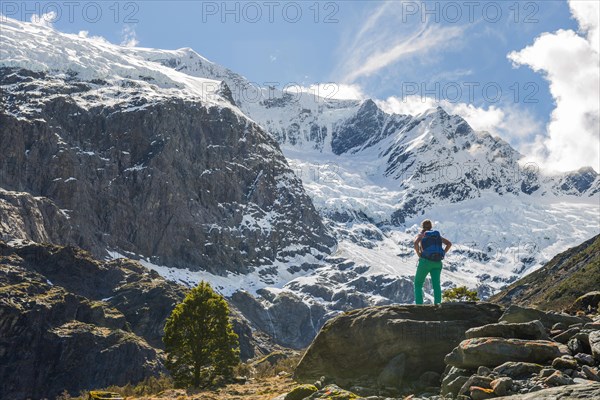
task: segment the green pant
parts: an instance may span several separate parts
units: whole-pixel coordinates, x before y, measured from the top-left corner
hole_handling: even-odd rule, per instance
[[[423,304],[423,285],[428,274],[430,274],[434,293],[434,303],[437,304],[441,303],[442,296],[440,279],[442,268],[442,261],[432,261],[420,257],[415,277],[414,284],[415,304]]]

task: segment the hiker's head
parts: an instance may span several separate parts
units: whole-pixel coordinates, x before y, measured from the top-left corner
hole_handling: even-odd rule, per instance
[[[432,229],[433,226],[431,220],[427,219],[421,223],[421,226],[424,231],[428,231]]]

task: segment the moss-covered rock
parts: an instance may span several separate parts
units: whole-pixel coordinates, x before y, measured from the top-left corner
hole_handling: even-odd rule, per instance
[[[325,387],[318,392],[318,397],[313,397],[313,399],[342,400],[351,400],[358,399],[361,397],[356,394],[352,392],[343,389],[337,386],[332,384]]]
[[[303,384],[305,385],[300,385],[296,387],[285,396],[284,400],[302,400],[310,396],[314,393],[318,391],[317,387],[313,385],[307,384]]]

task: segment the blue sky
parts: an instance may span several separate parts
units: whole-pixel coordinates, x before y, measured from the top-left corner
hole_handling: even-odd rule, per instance
[[[522,60],[518,69],[506,55],[530,47],[539,36],[561,30],[581,31],[567,1],[397,1],[227,1],[20,2],[3,1],[2,13],[18,19],[29,20],[32,14],[59,11],[53,25],[61,31],[76,33],[83,30],[94,36],[102,36],[114,43],[131,42],[139,46],[172,49],[190,47],[210,60],[227,67],[257,83],[278,82],[282,87],[289,83],[309,84],[331,82],[344,83],[361,97],[374,97],[396,112],[409,112],[419,108],[415,101],[446,100],[445,105],[458,113],[463,110],[474,127],[497,132],[515,145],[530,145],[552,135],[547,130],[556,101],[550,90],[551,80],[544,77],[550,67],[541,65],[536,72],[531,58]],[[542,152],[549,150],[541,148],[527,150]]]

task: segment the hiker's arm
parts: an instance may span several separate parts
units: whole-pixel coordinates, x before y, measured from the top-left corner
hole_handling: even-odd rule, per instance
[[[447,254],[452,245],[452,243],[448,240],[444,238],[442,238],[442,243],[446,246],[444,250],[445,253]]]
[[[420,258],[421,256],[420,243],[422,238],[421,237],[417,237],[414,242],[414,249],[416,253]]]

